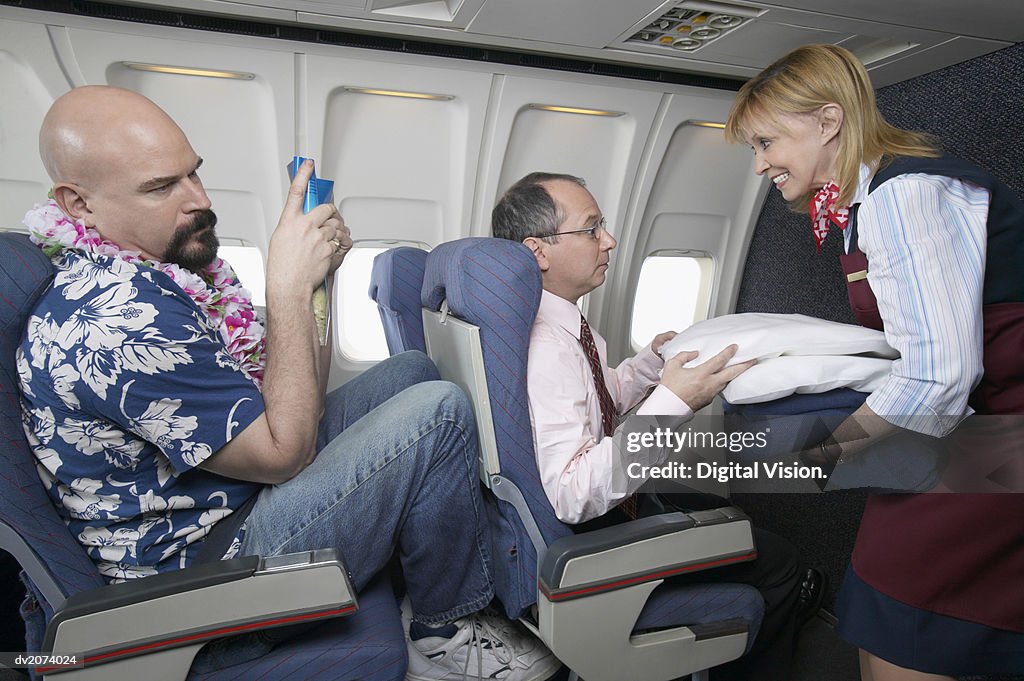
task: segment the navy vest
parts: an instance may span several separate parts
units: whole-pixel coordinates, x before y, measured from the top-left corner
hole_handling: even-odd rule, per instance
[[[919,608],[1011,631],[1024,632],[1024,593],[1014,587],[1024,572],[1024,494],[906,494],[872,495],[865,509],[852,559],[854,571],[868,585],[902,602]],[[969,401],[978,414],[1024,414],[1024,257],[1024,203],[1008,187],[988,173],[959,159],[945,158],[899,158],[878,172],[870,184],[869,193],[891,178],[907,173],[924,173],[957,178],[986,188],[991,196],[987,227],[988,236],[983,300],[985,374]],[[853,311],[862,325],[883,329],[876,302],[866,278],[869,262],[857,246],[856,205],[847,228],[852,229],[850,253],[841,257]],[[968,435],[961,447],[985,447],[984,442]]]

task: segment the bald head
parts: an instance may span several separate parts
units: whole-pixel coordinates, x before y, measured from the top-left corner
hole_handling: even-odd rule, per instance
[[[70,182],[87,187],[104,179],[105,171],[113,164],[129,161],[144,151],[175,137],[184,138],[184,134],[173,120],[148,98],[129,90],[108,86],[84,86],[72,90],[56,100],[44,118],[39,137],[40,156],[50,177],[55,183]]]
[[[129,90],[106,86],[88,86],[75,89],[60,97],[47,113],[40,131],[40,154],[53,183],[52,192],[55,201],[68,216],[99,232],[101,236],[125,249],[139,252],[144,258],[176,263],[197,271],[209,264],[216,255],[217,239],[213,228],[217,220],[198,174],[202,162],[177,124],[161,108],[145,97]]]

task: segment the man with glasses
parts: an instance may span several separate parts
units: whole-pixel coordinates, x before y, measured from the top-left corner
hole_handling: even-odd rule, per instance
[[[676,332],[659,333],[649,345],[614,369],[607,366],[606,341],[588,325],[577,305],[579,298],[604,284],[612,250],[617,246],[597,203],[580,178],[571,175],[534,172],[517,181],[501,198],[492,213],[492,236],[521,242],[532,251],[541,270],[543,293],[530,338],[527,383],[536,454],[542,483],[558,518],[567,524],[586,524],[587,529],[610,525],[640,516],[675,510],[698,510],[728,503],[718,496],[695,493],[674,495],[632,494],[635,490],[612,484],[616,463],[612,437],[621,416],[642,401],[638,415],[666,415],[688,419],[754,362],[726,366],[737,350],[735,344],[692,368],[684,368],[698,353],[685,351],[665,363],[657,352]],[[758,559],[683,579],[745,583],[758,587],[765,600],[765,618],[750,654],[713,671],[713,679],[790,679],[796,631],[817,610],[823,589],[821,573],[800,568],[795,549],[783,538],[755,528]]]

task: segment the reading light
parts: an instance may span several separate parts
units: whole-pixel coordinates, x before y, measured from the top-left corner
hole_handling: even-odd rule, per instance
[[[552,105],[529,104],[529,108],[538,110],[594,116],[615,117],[624,116],[624,112],[611,111]]]
[[[247,80],[252,80],[256,77],[253,73],[233,71],[194,68],[134,62],[120,62],[126,67],[134,70],[170,74],[228,79]]]
[[[703,44],[701,41],[690,38],[684,38],[672,41],[671,42],[671,46],[676,49],[686,51],[692,51],[700,48]]]
[[[708,26],[723,29],[730,29],[740,25],[746,20],[743,17],[734,15],[724,14],[715,14],[708,18]]]
[[[697,120],[687,120],[685,124],[698,126],[703,127],[719,129],[725,129],[725,124],[716,122]]]
[[[371,88],[345,86],[343,90],[354,93],[374,95],[428,100],[447,101],[455,100],[455,96],[450,95],[412,92]]]
[[[717,37],[721,34],[721,31],[712,27],[703,27],[692,30],[689,34],[692,38],[700,40],[710,40]]]

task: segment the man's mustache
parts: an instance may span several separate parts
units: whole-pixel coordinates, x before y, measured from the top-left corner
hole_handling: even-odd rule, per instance
[[[208,228],[214,228],[217,223],[217,215],[211,210],[207,209],[197,213],[190,224],[183,228],[180,233],[180,238],[187,238]]]

